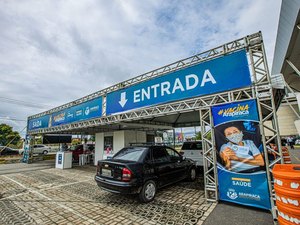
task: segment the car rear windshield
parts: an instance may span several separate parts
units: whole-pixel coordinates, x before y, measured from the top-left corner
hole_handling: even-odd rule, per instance
[[[144,152],[148,149],[144,147],[135,147],[133,148],[124,148],[121,150],[115,155],[114,155],[113,159],[117,159],[129,161],[133,161],[135,162],[139,161]]]
[[[202,143],[200,142],[184,142],[182,148],[180,149],[185,150],[202,150]]]

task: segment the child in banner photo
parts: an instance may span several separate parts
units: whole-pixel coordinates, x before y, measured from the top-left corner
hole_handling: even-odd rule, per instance
[[[262,153],[258,148],[254,142],[254,141],[244,137],[244,134],[241,127],[241,123],[232,123],[224,124],[216,129],[219,131],[218,134],[223,136],[223,141],[222,145],[219,137],[219,145],[218,147],[219,151],[219,155],[226,169],[235,172],[239,172],[248,173],[252,172],[259,171],[265,164]],[[260,136],[259,133],[254,133],[256,132],[251,131],[254,136]],[[245,121],[243,127],[245,130]],[[247,136],[250,137],[249,133]]]

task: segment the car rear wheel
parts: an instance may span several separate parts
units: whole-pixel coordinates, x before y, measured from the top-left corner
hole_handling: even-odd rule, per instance
[[[149,202],[153,200],[155,196],[157,188],[156,187],[156,183],[152,180],[150,180],[146,182],[143,186],[141,192],[140,190],[139,197],[140,201],[145,202],[145,203]]]
[[[188,180],[191,181],[195,181],[196,179],[196,170],[193,166],[189,171],[189,173]]]
[[[43,152],[44,155],[48,154],[48,152],[49,151],[45,150]]]

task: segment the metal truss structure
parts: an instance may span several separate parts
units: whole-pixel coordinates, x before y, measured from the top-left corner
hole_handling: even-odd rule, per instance
[[[120,83],[72,102],[39,114],[29,117],[29,119],[40,117],[92,99],[103,95],[103,113],[102,117],[86,121],[73,123],[59,126],[36,130],[27,132],[32,135],[48,133],[58,133],[74,131],[86,128],[96,127],[127,122],[140,121],[151,124],[152,118],[194,111],[199,111],[203,145],[204,159],[205,191],[205,196],[208,201],[218,201],[218,189],[216,151],[214,140],[214,130],[211,112],[211,106],[221,104],[253,99],[257,99],[260,121],[260,128],[266,161],[267,173],[270,192],[274,200],[274,191],[272,177],[272,168],[277,163],[283,163],[276,110],[278,107],[274,100],[275,93],[271,81],[266,60],[262,36],[260,32],[258,32],[210,50],[176,62]],[[252,86],[240,89],[179,101],[143,108],[108,116],[105,114],[106,104],[106,94],[113,91],[120,89],[178,70],[237,51],[242,49],[246,49],[248,59],[250,63],[252,80]],[[277,152],[266,147],[272,140],[275,140],[279,149]],[[268,151],[271,151],[278,156],[275,161],[269,164],[268,155]],[[272,212],[274,220],[277,217],[275,209],[274,202],[272,201]],[[265,130],[269,130],[272,134],[267,141],[265,137]],[[161,125],[172,126],[175,124],[170,124],[161,122]]]
[[[28,119],[38,118],[39,117],[68,108],[72,106],[80,104],[98,97],[103,96],[103,116],[105,116],[106,102],[106,94],[120,89],[125,88],[138,83],[161,76],[168,73],[172,72],[210,60],[224,55],[247,47],[248,45],[247,38],[245,37],[225,44],[215,48],[178,61],[160,68],[156,69],[141,75],[127,80],[107,88],[86,96],[82,98],[76,100],[60,106],[38,114],[31,116]]]
[[[247,96],[239,96],[234,101],[244,100],[252,98],[257,100],[260,122],[260,130],[262,137],[262,141],[264,148],[264,152],[266,164],[266,168],[270,194],[272,210],[273,219],[277,218],[275,207],[275,200],[272,173],[273,166],[277,163],[283,163],[282,151],[281,150],[279,130],[276,112],[277,107],[274,98],[274,91],[272,87],[271,80],[268,69],[265,54],[262,38],[259,34],[260,41],[248,46],[248,55],[251,63],[251,67],[253,78],[253,85],[250,89]],[[216,149],[214,141],[214,132],[211,111],[211,107],[208,107],[200,109],[200,121],[202,129],[203,140],[204,162],[205,184],[205,195],[208,201],[218,201],[218,196],[216,158]],[[273,141],[275,141],[278,147],[278,152],[266,146]],[[274,161],[270,162],[268,158],[268,153],[271,152],[277,156]],[[270,131],[271,135],[267,140],[264,134],[266,130]],[[250,44],[253,36],[248,36],[249,42]],[[211,131],[207,131],[207,127],[211,128]]]
[[[237,51],[243,49],[260,41],[260,33],[250,35],[254,38],[249,39],[250,36],[238,39],[215,48],[182,60],[176,62],[125,81],[112,86],[76,100],[63,105],[35,115],[29,117],[28,119],[32,119],[63,110],[72,106],[77,105],[101,96],[103,97],[102,117],[82,122],[78,122],[71,124],[61,126],[30,131],[27,132],[32,135],[37,134],[65,131],[80,128],[103,125],[114,123],[121,121],[129,121],[131,120],[148,118],[154,116],[158,116],[197,109],[197,107],[215,104],[222,101],[223,98],[233,100],[230,93],[224,93],[187,100],[141,109],[110,116],[106,116],[106,94],[110,92],[124,88],[159,76],[191,66]],[[242,90],[237,90],[239,96],[244,94],[248,91]]]

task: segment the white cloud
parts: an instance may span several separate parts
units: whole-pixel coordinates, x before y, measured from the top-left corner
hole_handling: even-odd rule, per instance
[[[135,0],[123,1],[119,0],[55,1],[51,0],[35,1],[31,0],[19,1],[0,1],[0,69],[1,73],[0,96],[54,107],[76,99],[126,79],[157,68],[172,62],[212,48],[224,43],[261,30],[265,39],[265,43],[270,64],[273,56],[280,6],[280,0],[262,0],[242,1],[238,0],[206,1],[189,0],[183,1],[141,1]],[[46,109],[27,108],[16,104],[1,104],[0,111],[0,117],[10,116],[14,118],[23,119],[30,115],[41,112]],[[21,122],[19,126],[13,125],[17,130],[26,124]]]

